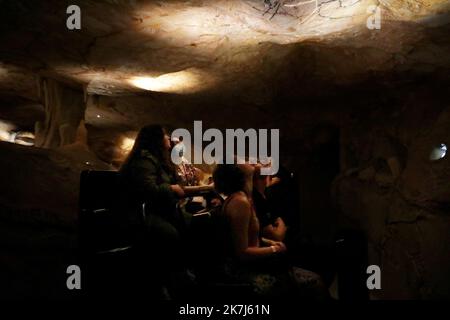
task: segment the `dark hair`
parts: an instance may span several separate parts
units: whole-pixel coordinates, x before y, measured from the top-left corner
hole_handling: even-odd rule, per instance
[[[170,159],[169,151],[164,148],[164,137],[167,132],[163,126],[159,125],[149,125],[144,127],[140,130],[136,139],[133,147],[127,158],[122,166],[122,169],[129,164],[133,159],[141,156],[142,150],[147,150],[155,157],[160,161],[163,167],[168,173],[173,174],[175,171],[174,166]]]
[[[213,179],[216,190],[227,195],[240,191],[244,191],[246,181],[244,172],[235,164],[219,164],[216,168],[213,173]]]

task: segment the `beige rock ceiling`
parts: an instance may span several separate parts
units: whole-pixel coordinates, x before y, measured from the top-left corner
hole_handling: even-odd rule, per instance
[[[349,223],[365,230],[369,241],[369,262],[382,266],[384,282],[378,298],[448,298],[449,269],[449,157],[436,161],[429,161],[430,150],[441,143],[449,145],[450,111],[450,0],[318,0],[317,4],[308,0],[149,1],[115,0],[0,0],[0,140],[7,140],[19,130],[36,132],[36,141],[46,136],[43,124],[47,119],[55,122],[50,136],[77,136],[76,142],[65,144],[57,139],[50,149],[34,148],[1,142],[0,180],[9,182],[0,185],[0,216],[15,221],[43,221],[74,227],[77,217],[79,174],[84,169],[109,169],[120,164],[127,152],[125,142],[132,139],[140,127],[149,123],[168,123],[175,127],[188,127],[195,120],[202,120],[204,127],[229,128],[281,128],[280,148],[284,164],[300,176],[301,213],[305,229],[325,239],[333,233],[335,209],[339,223]],[[66,29],[67,7],[76,3],[81,9],[81,30]],[[322,139],[339,149],[339,160],[325,156],[327,163],[316,162],[315,153],[323,147]],[[50,109],[40,95],[43,77],[57,87],[51,99],[58,108]],[[373,4],[381,9],[381,30],[368,30],[367,23],[373,14],[368,10]],[[327,168],[341,171],[332,188],[335,207],[331,207],[329,185],[336,172],[328,177]]]
[[[66,1],[3,1],[0,59],[0,90],[19,93],[28,97],[33,96],[33,75],[46,75],[82,84],[89,94],[112,95],[146,92],[129,81],[137,77],[155,77],[169,73],[181,73],[183,86],[173,88],[168,92],[187,94],[233,91],[247,88],[257,96],[267,91],[268,81],[283,68],[289,68],[289,60],[301,58],[306,69],[309,64],[315,64],[315,76],[322,78],[334,78],[339,74],[339,81],[357,78],[368,69],[381,71],[401,65],[405,68],[419,68],[426,64],[437,67],[450,65],[450,58],[443,53],[443,47],[428,42],[430,31],[445,27],[449,20],[449,2],[445,0],[428,1],[320,0],[316,1],[296,0],[280,0],[280,7],[271,9],[264,0],[192,1],[138,1],[134,0],[76,1],[81,10],[82,29],[69,31],[66,27],[66,8],[70,3]],[[366,22],[372,14],[369,9],[371,5],[378,5],[381,11],[381,30],[368,30]],[[303,58],[301,53],[311,49],[312,53]],[[437,54],[439,61],[432,61]]]

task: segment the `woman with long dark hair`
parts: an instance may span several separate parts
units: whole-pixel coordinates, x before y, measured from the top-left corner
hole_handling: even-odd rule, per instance
[[[256,214],[252,198],[254,166],[247,164],[219,164],[216,169],[213,176],[216,189],[227,196],[222,208],[222,217],[228,236],[226,248],[230,259],[227,260],[227,277],[250,283],[254,292],[259,296],[274,298],[285,298],[294,295],[298,297],[316,299],[324,299],[328,296],[320,276],[310,271],[290,266],[285,257],[286,247],[283,242],[260,238],[260,224]]]
[[[130,216],[130,223],[136,223],[135,219],[140,220],[140,207],[144,202],[148,210],[147,211],[151,217],[157,217],[171,224],[176,228],[182,228],[179,214],[176,209],[176,204],[179,199],[185,196],[183,189],[177,182],[175,168],[170,159],[170,138],[165,129],[159,125],[149,125],[141,129],[135,141],[134,146],[120,170],[125,193],[128,199],[128,205],[136,206],[138,217]]]
[[[150,125],[141,129],[137,137],[133,148],[120,170],[122,192],[121,207],[122,223],[128,227],[137,243],[148,255],[149,267],[153,269],[152,273],[157,275],[157,279],[162,281],[174,290],[178,290],[180,281],[190,286],[190,279],[187,273],[186,251],[183,245],[187,232],[186,217],[177,207],[178,200],[186,195],[183,189],[178,183],[174,165],[171,161],[169,151],[171,147],[169,135],[161,125]],[[145,216],[141,213],[145,202]]]

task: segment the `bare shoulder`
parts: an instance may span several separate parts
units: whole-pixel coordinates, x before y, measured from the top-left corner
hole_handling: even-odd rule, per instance
[[[235,205],[233,206],[240,205],[249,205],[250,203],[248,198],[244,192],[238,192],[230,196],[229,206],[230,205]]]
[[[230,200],[227,207],[226,214],[232,216],[238,215],[242,216],[249,215],[251,214],[250,209],[250,203],[248,197],[243,192],[239,192],[239,193],[234,194]]]

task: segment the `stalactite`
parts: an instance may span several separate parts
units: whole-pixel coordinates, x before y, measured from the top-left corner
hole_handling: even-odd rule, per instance
[[[83,92],[74,89],[53,79],[43,78],[39,82],[39,91],[40,97],[45,109],[45,120],[42,122],[37,122],[35,126],[36,140],[36,146],[46,148],[55,148],[74,143],[77,138],[77,134],[80,125],[84,126],[84,116],[86,105],[85,105]]]

